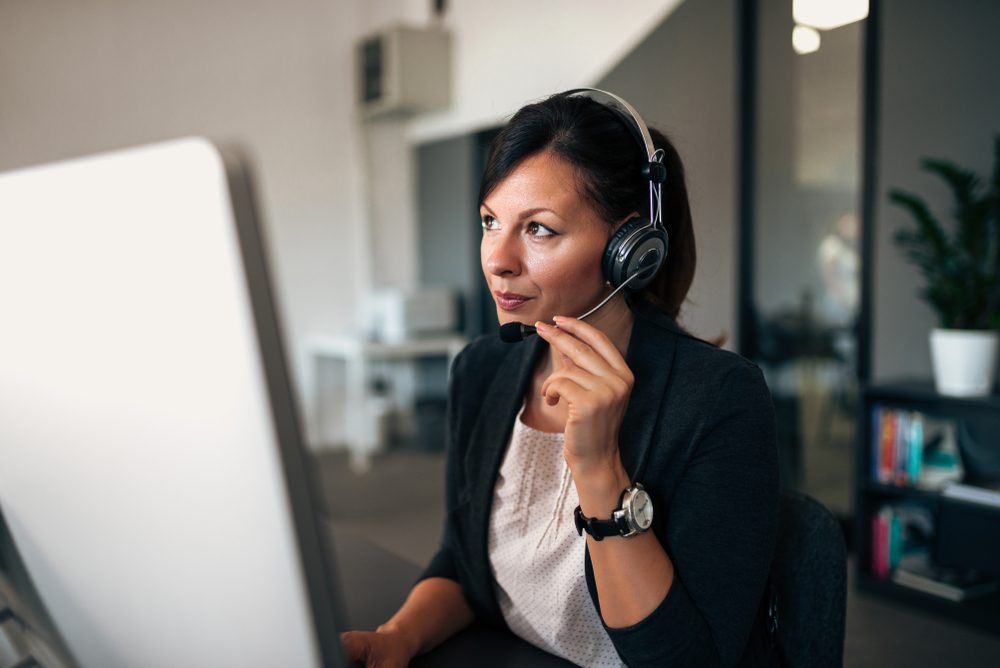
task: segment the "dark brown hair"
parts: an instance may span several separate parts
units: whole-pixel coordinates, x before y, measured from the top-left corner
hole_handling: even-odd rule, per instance
[[[632,120],[589,98],[561,93],[521,108],[493,141],[480,186],[479,201],[481,205],[492,191],[525,159],[543,151],[550,151],[573,165],[580,175],[580,194],[590,201],[599,215],[611,225],[637,212],[645,218],[649,213],[649,184],[640,171],[648,156],[631,128]],[[676,320],[692,282],[696,263],[694,236],[683,166],[675,147],[661,132],[649,127],[655,148],[663,149],[667,178],[663,186],[663,220],[669,236],[668,252],[665,264],[651,284],[636,293]]]

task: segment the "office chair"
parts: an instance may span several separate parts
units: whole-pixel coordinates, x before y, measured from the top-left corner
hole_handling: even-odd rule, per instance
[[[843,532],[835,516],[822,504],[809,496],[792,490],[782,490],[779,505],[779,525],[776,549],[769,575],[767,617],[768,632],[785,666],[800,667],[842,666],[845,631],[847,584],[847,552]]]

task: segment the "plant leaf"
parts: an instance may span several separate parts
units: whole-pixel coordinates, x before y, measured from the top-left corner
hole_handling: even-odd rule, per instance
[[[978,191],[980,187],[980,179],[974,172],[962,168],[949,161],[938,159],[925,159],[921,161],[923,169],[940,177],[949,185],[957,204],[956,217],[961,218],[961,211],[976,202],[978,198]]]
[[[954,216],[957,222],[955,251],[964,253],[973,273],[988,273],[988,245],[989,219],[993,203],[990,196],[980,196],[981,180],[973,171],[962,168],[948,161],[936,159],[924,159],[921,164],[925,170],[938,176],[947,183],[951,190],[955,200]]]
[[[949,187],[954,198],[955,234],[950,235],[930,210],[925,201],[916,195],[898,190],[890,190],[889,197],[892,202],[909,212],[916,225],[897,230],[893,238],[906,258],[916,266],[927,283],[918,294],[938,313],[942,326],[975,329],[1000,328],[1000,135],[995,135],[993,145],[994,159],[993,172],[985,182],[974,172],[942,159],[925,159],[921,161],[922,168],[942,179]]]
[[[947,238],[941,226],[922,199],[910,193],[894,189],[890,191],[889,197],[892,202],[905,209],[912,215],[917,224],[917,231],[914,240],[927,245],[927,249],[931,256],[942,262],[947,261],[950,250]]]

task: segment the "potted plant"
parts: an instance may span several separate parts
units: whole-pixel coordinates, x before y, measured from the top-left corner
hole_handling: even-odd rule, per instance
[[[895,189],[889,192],[890,201],[910,212],[916,225],[896,231],[894,239],[905,255],[919,270],[926,282],[919,294],[936,312],[940,326],[931,332],[930,341],[936,388],[940,393],[956,396],[983,396],[991,393],[995,378],[1000,324],[1000,135],[994,139],[994,169],[990,180],[985,182],[974,172],[942,159],[925,159],[920,163],[923,169],[940,177],[951,189],[955,203],[951,235],[931,212],[925,201],[916,195]]]

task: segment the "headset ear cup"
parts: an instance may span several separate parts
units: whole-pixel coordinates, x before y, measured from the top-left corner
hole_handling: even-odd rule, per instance
[[[658,226],[651,226],[648,218],[636,217],[625,222],[615,233],[608,242],[602,261],[602,271],[606,280],[615,288],[621,286],[631,274],[638,273],[642,274],[628,283],[628,289],[637,290],[649,284],[663,265],[667,252],[668,240],[666,232]]]
[[[616,269],[620,267],[620,263],[616,262],[622,242],[625,238],[634,232],[637,227],[643,224],[648,225],[648,219],[637,217],[626,221],[617,229],[608,242],[602,260],[602,272],[605,278],[614,289],[621,284],[617,279],[618,273]]]

